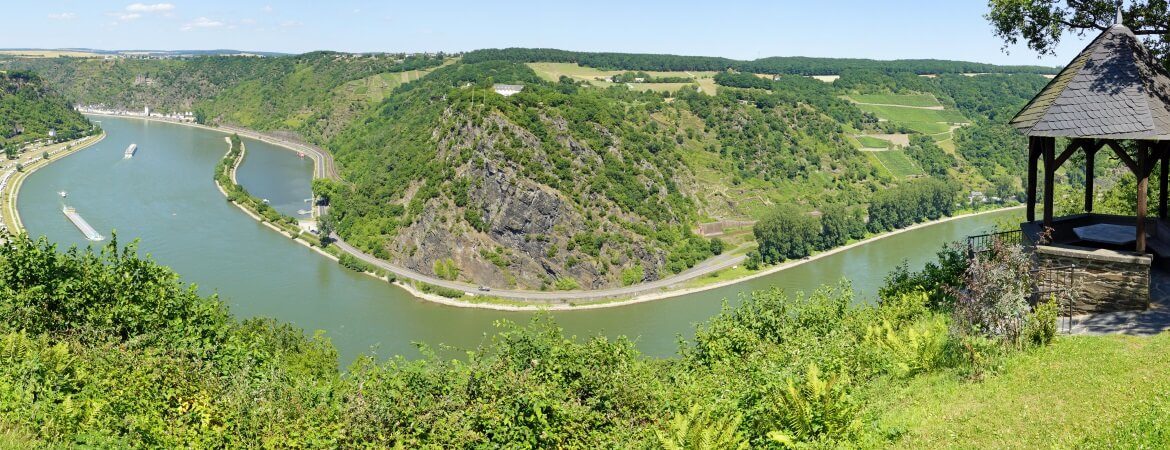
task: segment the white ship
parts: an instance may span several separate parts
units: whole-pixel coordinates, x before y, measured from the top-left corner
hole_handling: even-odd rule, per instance
[[[137,144],[132,144],[125,150],[124,155],[124,159],[128,159],[132,158],[135,154],[137,150]]]

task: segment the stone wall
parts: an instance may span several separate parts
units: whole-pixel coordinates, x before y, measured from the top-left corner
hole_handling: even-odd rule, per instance
[[[1150,257],[1126,252],[1061,245],[1043,246],[1035,246],[1034,257],[1039,268],[1055,268],[1075,265],[1073,280],[1073,312],[1076,314],[1148,309],[1150,302]],[[1055,271],[1040,277],[1040,290],[1053,290],[1068,289],[1068,277],[1060,275]]]

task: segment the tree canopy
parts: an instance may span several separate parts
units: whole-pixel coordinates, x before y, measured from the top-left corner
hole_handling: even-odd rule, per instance
[[[1106,29],[1116,22],[1119,4],[1124,24],[1140,37],[1155,56],[1164,62],[1170,51],[1170,11],[1167,0],[1145,0],[1127,1],[1101,0],[1075,1],[1040,0],[990,0],[991,11],[985,16],[994,28],[996,36],[1000,37],[1006,44],[1013,45],[1022,41],[1031,49],[1043,54],[1053,54],[1057,45],[1069,33],[1079,36],[1090,35]]]

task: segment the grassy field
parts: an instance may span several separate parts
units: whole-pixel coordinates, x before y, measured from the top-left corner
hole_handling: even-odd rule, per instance
[[[934,96],[929,94],[858,94],[848,96],[854,101],[858,103],[866,103],[892,105],[899,105],[915,107],[935,107],[942,106]]]
[[[872,105],[864,104],[857,104],[858,108],[864,111],[872,113],[878,117],[893,122],[898,122],[902,123],[911,122],[919,122],[936,123],[940,122],[955,123],[967,122],[967,120],[961,113],[955,110],[937,110],[891,106]]]
[[[888,150],[882,151],[867,152],[880,162],[880,166],[884,168],[894,176],[899,178],[903,178],[916,175],[922,175],[924,172],[910,160],[903,150]]]
[[[334,93],[352,101],[364,100],[373,103],[380,102],[398,86],[418,79],[429,73],[434,69],[414,70],[402,72],[391,72],[378,74],[346,83],[335,89]],[[453,63],[455,60],[451,59],[444,62],[444,66]]]
[[[566,76],[575,80],[588,82],[596,86],[604,88],[618,84],[599,80],[620,74],[625,71],[609,71],[586,67],[571,63],[556,63],[540,62],[526,64],[531,68],[543,79],[556,82],[562,76]],[[715,84],[713,79],[715,72],[693,72],[679,71],[675,72],[647,71],[646,73],[653,77],[687,77],[695,79],[704,93],[715,94]],[[631,88],[641,90],[651,90],[661,92],[667,91],[672,92],[695,83],[631,83]]]
[[[867,148],[887,148],[892,143],[889,141],[869,136],[856,136],[856,138],[862,147]]]
[[[1170,386],[1170,332],[1153,337],[1107,336],[1099,337],[1079,336],[1059,338],[1050,346],[1015,355],[1002,362],[997,373],[979,382],[966,380],[954,373],[937,373],[915,378],[907,384],[894,387],[875,386],[870,410],[878,417],[881,428],[901,431],[897,448],[1079,448],[1090,446],[1117,448],[1166,448],[1170,425],[1165,414]],[[1118,446],[1117,441],[1129,443]]]

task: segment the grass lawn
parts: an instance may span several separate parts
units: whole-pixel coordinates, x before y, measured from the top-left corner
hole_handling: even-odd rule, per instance
[[[890,146],[890,141],[870,136],[856,136],[856,138],[862,147],[867,148],[886,148]]]
[[[893,105],[899,105],[917,107],[936,107],[941,105],[933,95],[927,94],[859,94],[848,96],[857,103],[867,103]]]
[[[1007,358],[997,373],[977,382],[961,379],[952,373],[937,373],[918,377],[899,387],[880,386],[873,392],[875,399],[869,406],[883,429],[904,430],[894,448],[1080,448],[1085,440],[1108,443],[1114,438],[1136,440],[1150,439],[1151,430],[1160,430],[1161,439],[1165,439],[1168,427],[1165,401],[1170,390],[1170,332],[1153,337],[1109,336],[1096,337],[1080,336],[1058,338],[1050,347],[1027,351]],[[1144,448],[1165,448],[1164,442]]]
[[[890,150],[886,151],[880,151],[870,152],[881,164],[881,166],[888,170],[893,176],[900,178],[916,175],[920,175],[924,173],[920,168],[916,166],[902,150]]]
[[[858,108],[864,111],[872,113],[878,117],[893,122],[966,122],[967,120],[961,113],[955,110],[936,110],[893,106],[889,106],[858,104]]]

